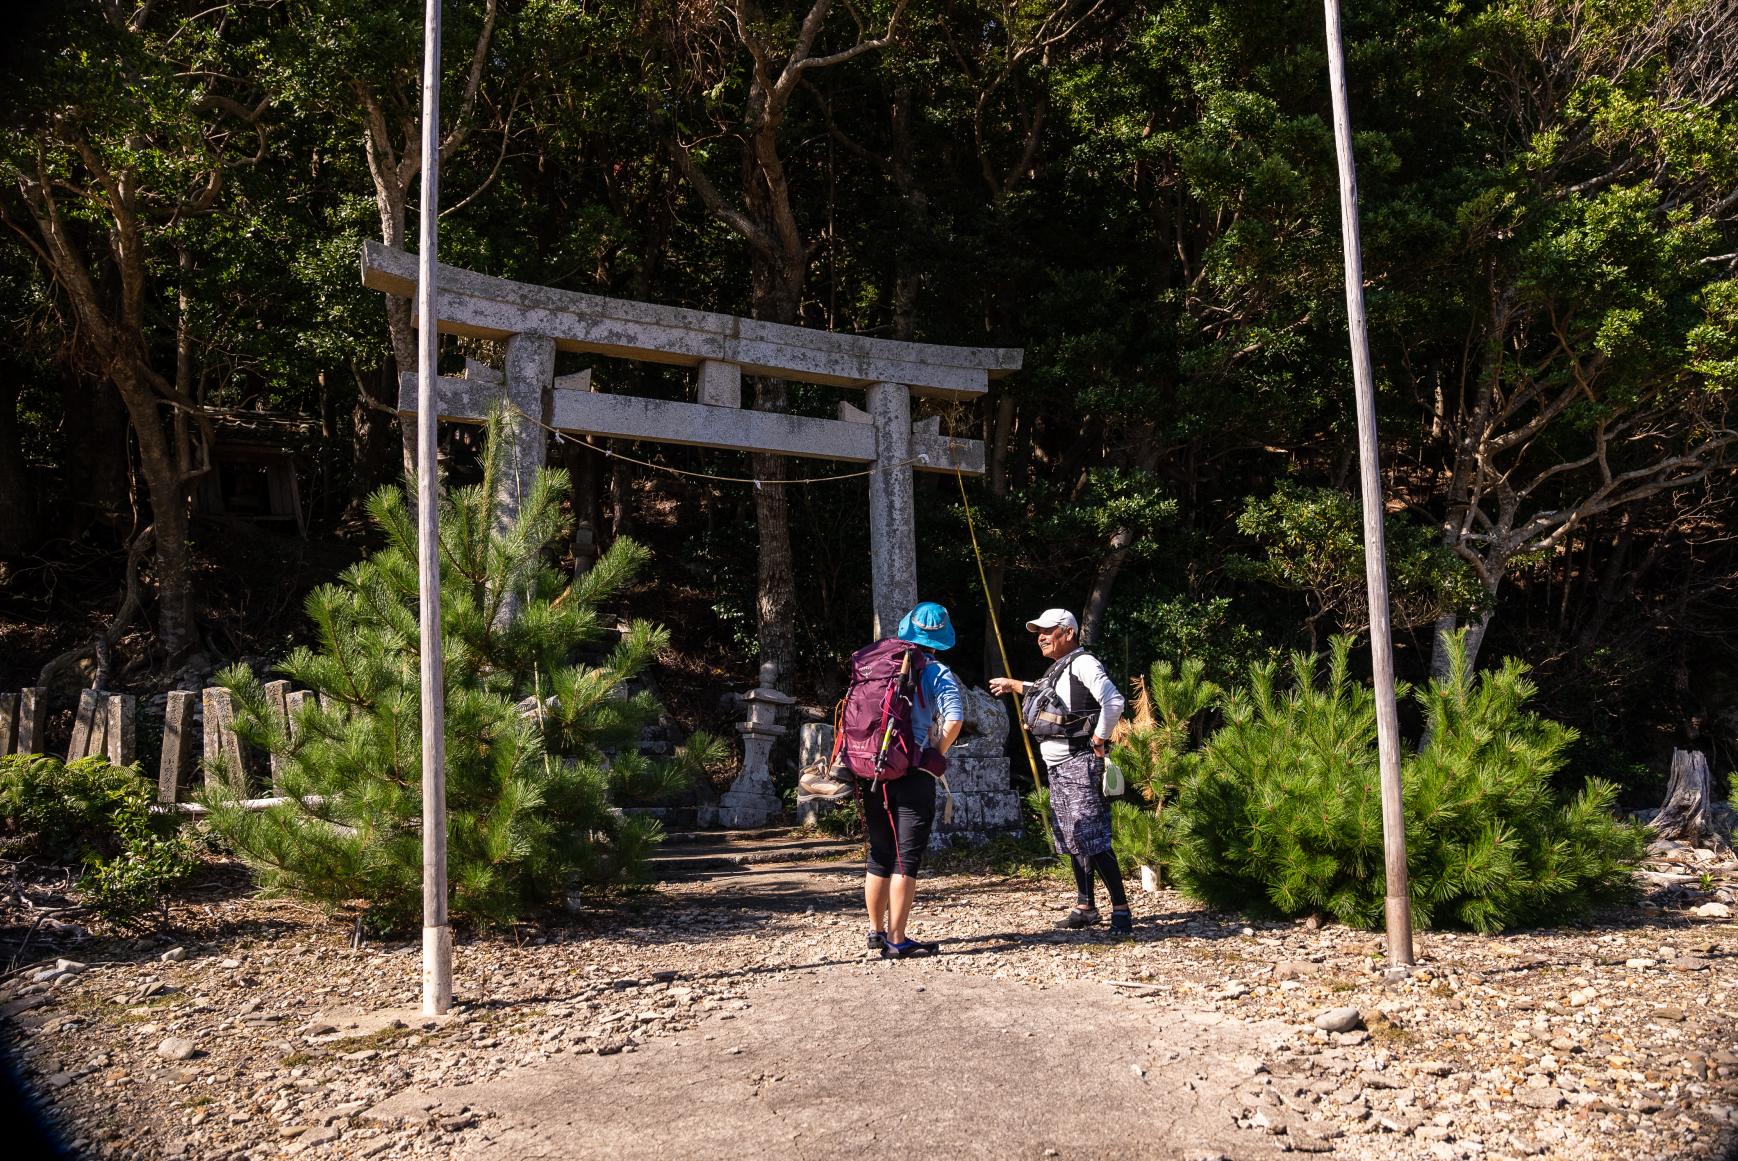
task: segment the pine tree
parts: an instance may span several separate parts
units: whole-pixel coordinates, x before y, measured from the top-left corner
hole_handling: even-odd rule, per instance
[[[494,495],[498,420],[489,424],[483,483],[447,492],[440,514],[449,871],[454,918],[502,924],[556,900],[575,885],[634,881],[661,835],[657,822],[613,809],[618,796],[652,801],[675,792],[722,752],[714,739],[696,734],[671,760],[650,762],[637,753],[640,728],[658,713],[651,695],[626,691],[668,641],[667,630],[636,620],[594,665],[576,659],[607,637],[597,606],[622,590],[650,558],[646,548],[618,539],[589,572],[573,580],[549,564],[547,550],[565,531],[559,498],[568,488],[563,472],[540,470],[515,520],[505,520]],[[404,926],[421,907],[421,738],[416,527],[406,489],[388,488],[373,495],[368,508],[388,544],[307,598],[316,644],[295,649],[276,668],[316,694],[287,728],[267,704],[260,682],[247,667],[233,666],[218,677],[236,698],[238,735],[278,757],[284,804],[246,812],[221,788],[208,797],[214,827],[259,875],[263,886],[329,906],[361,903],[372,927]]]
[[[1207,739],[1172,811],[1176,833],[1175,875],[1185,891],[1217,906],[1266,910],[1288,916],[1325,912],[1353,926],[1373,927],[1382,921],[1385,878],[1373,694],[1349,675],[1350,639],[1334,639],[1325,677],[1318,681],[1314,657],[1294,655],[1292,688],[1276,690],[1277,666],[1255,666],[1248,689],[1228,695],[1221,704],[1226,723]],[[1403,755],[1402,775],[1411,899],[1415,924],[1468,926],[1483,932],[1559,919],[1624,893],[1643,848],[1640,830],[1614,816],[1615,787],[1593,778],[1568,802],[1557,801],[1549,781],[1562,768],[1573,731],[1525,708],[1534,691],[1520,662],[1510,659],[1499,670],[1471,675],[1460,643],[1449,675],[1414,694],[1427,716],[1429,742],[1421,752]]]
[[[1122,770],[1132,793],[1126,799],[1112,803],[1113,845],[1120,863],[1128,870],[1145,863],[1162,873],[1172,859],[1175,840],[1173,821],[1166,809],[1199,760],[1199,751],[1191,744],[1200,720],[1219,698],[1219,687],[1205,678],[1205,664],[1198,658],[1186,658],[1179,669],[1164,659],[1154,663],[1145,679],[1136,679],[1131,711],[1119,723],[1113,738],[1112,758]]]

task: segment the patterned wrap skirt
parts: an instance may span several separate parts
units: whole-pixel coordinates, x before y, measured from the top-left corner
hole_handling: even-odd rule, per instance
[[[1062,853],[1088,857],[1112,850],[1112,834],[1109,803],[1102,796],[1103,760],[1088,750],[1048,767],[1052,827]]]

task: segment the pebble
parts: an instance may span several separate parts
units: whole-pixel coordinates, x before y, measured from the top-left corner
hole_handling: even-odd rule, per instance
[[[1464,1161],[1526,1156],[1668,1158],[1721,1155],[1733,1130],[1721,1112],[1738,1102],[1738,1054],[1727,1053],[1717,1014],[1736,1002],[1733,962],[1713,927],[1684,927],[1688,904],[1659,891],[1648,923],[1508,932],[1500,940],[1464,933],[1424,933],[1419,973],[1379,983],[1361,970],[1380,940],[1335,924],[1250,927],[1166,893],[1149,935],[1127,946],[1058,947],[1041,937],[1009,936],[994,954],[943,958],[944,970],[1046,986],[1096,978],[1134,981],[1189,1014],[1202,1038],[1239,1021],[1283,1021],[1288,1030],[1244,1064],[1225,1062],[1263,1122],[1263,1155],[1332,1151],[1357,1160],[1441,1157]],[[371,1049],[342,1039],[316,1012],[410,1007],[417,979],[400,946],[348,948],[349,936],[294,917],[263,937],[185,925],[210,973],[178,982],[205,995],[175,994],[149,973],[186,958],[153,948],[99,968],[104,1002],[87,1008],[47,982],[0,984],[0,1004],[13,1004],[39,986],[50,1019],[27,1034],[39,1084],[59,1113],[87,1129],[93,1153],[112,1140],[117,1157],[134,1153],[149,1118],[168,1119],[161,1155],[232,1161],[240,1155],[323,1157],[334,1139],[345,1156],[468,1155],[490,1132],[445,1108],[411,1129],[358,1127],[326,1101],[355,1095],[366,1109],[397,1090],[469,1085],[549,1061],[549,1050],[609,1054],[672,1036],[701,1052],[723,1025],[697,1022],[746,1013],[760,979],[780,979],[820,954],[855,954],[862,942],[855,914],[829,906],[764,913],[719,906],[703,885],[669,885],[642,910],[617,915],[606,902],[582,928],[533,929],[512,940],[479,935],[460,962],[459,991],[475,1008],[449,1022]],[[1004,895],[963,874],[918,906],[935,906],[965,938],[1031,930],[1047,912],[1052,884]],[[1129,1071],[1156,1084],[1174,1079],[1175,1051],[1157,1043],[1123,1058]],[[196,1046],[187,1065],[138,1061],[169,1035]],[[1348,1032],[1316,1027],[1324,1003],[1346,1004],[1361,1017]],[[247,1023],[267,1005],[287,1021],[276,1033]],[[126,1018],[126,1006],[152,994],[171,997]],[[1198,1139],[1201,1161],[1225,1158]],[[198,1109],[188,1102],[210,1091],[215,1103]],[[1570,990],[1592,996],[1571,1009]]]
[[[181,962],[187,959],[187,953],[184,947],[176,946],[165,951],[158,957],[160,961],[168,963]]]
[[[180,1037],[168,1037],[159,1043],[156,1050],[159,1055],[169,1060],[180,1061],[190,1059],[198,1050],[194,1040]]]

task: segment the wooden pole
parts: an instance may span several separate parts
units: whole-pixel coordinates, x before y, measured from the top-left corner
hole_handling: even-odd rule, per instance
[[[426,1015],[446,1014],[452,997],[452,947],[447,898],[447,832],[444,755],[444,677],[441,647],[440,566],[438,551],[439,488],[437,454],[437,354],[436,271],[438,214],[440,42],[441,0],[426,0],[421,140],[422,153],[417,310],[418,319],[417,510],[419,545],[419,591],[423,818],[423,927],[422,1012]]]
[[[1390,974],[1404,974],[1414,963],[1394,671],[1383,523],[1385,508],[1382,490],[1372,369],[1369,351],[1364,297],[1356,181],[1347,98],[1339,1],[1324,0],[1333,113],[1339,174],[1346,293],[1358,428],[1361,493],[1373,671],[1375,690],[1386,873],[1385,919],[1388,966]]]

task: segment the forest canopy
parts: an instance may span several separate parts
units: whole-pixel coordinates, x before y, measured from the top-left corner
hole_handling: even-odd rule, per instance
[[[1220,679],[1256,660],[1366,630],[1356,542],[1355,450],[1332,131],[1320,4],[1220,0],[905,3],[470,0],[445,4],[441,260],[523,282],[895,339],[1024,349],[1024,369],[975,404],[926,404],[947,431],[985,440],[989,472],[969,487],[990,589],[1007,625],[1051,604],[1074,608],[1116,675],[1195,657]],[[1344,15],[1366,273],[1404,674],[1422,679],[1455,629],[1475,659],[1523,658],[1545,711],[1579,730],[1573,766],[1633,786],[1675,741],[1694,740],[1729,769],[1738,735],[1731,401],[1738,372],[1738,8],[1718,0],[1373,0]],[[151,685],[185,665],[272,655],[305,634],[300,598],[372,547],[363,502],[405,468],[396,385],[416,360],[408,304],[361,288],[356,258],[365,239],[415,249],[422,4],[404,0],[66,0],[14,18],[0,122],[0,623],[11,689],[38,681]],[[640,599],[665,607],[674,649],[724,684],[745,685],[766,657],[803,693],[825,691],[870,625],[862,482],[760,489],[667,475],[572,444],[557,448],[581,559],[631,530],[655,552]],[[975,681],[997,668],[955,483],[919,482],[919,583],[961,626],[956,668]],[[711,451],[646,445],[615,449],[656,465],[770,480],[809,469]],[[589,366],[604,389],[676,397],[693,387],[674,372],[562,355],[561,374]],[[840,391],[764,380],[744,385],[749,406],[830,415]],[[447,338],[442,365],[500,361],[490,343]],[[473,470],[475,441],[459,429],[443,437],[453,480]],[[223,448],[288,462],[295,486]]]

